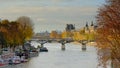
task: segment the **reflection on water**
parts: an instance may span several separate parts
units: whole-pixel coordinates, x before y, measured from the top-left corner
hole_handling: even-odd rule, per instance
[[[28,62],[24,64],[15,65],[7,67],[5,68],[96,68],[97,64],[97,60],[96,49],[93,47],[87,46],[87,51],[83,51],[81,50],[81,46],[77,44],[71,44],[73,43],[68,44],[64,44],[66,45],[66,50],[64,51],[61,50],[61,44],[57,43],[46,43],[44,46],[48,48],[49,51],[47,52],[40,52],[39,56],[37,57],[31,58],[30,62]]]

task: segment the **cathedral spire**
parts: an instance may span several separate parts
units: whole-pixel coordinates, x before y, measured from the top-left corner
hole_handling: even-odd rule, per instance
[[[88,22],[86,22],[86,27],[88,27]]]
[[[91,22],[91,26],[94,26],[93,21]]]

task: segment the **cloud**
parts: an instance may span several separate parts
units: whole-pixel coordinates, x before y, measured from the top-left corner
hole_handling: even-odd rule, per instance
[[[65,25],[65,24],[70,23],[77,24],[79,26],[83,26],[84,22],[94,20],[95,18],[96,13],[98,6],[96,6],[95,1],[98,4],[97,2],[101,2],[97,0],[9,0],[11,1],[7,0],[1,0],[0,5],[1,3],[0,10],[1,8],[0,13],[0,17],[3,19],[7,19],[14,20],[18,18],[20,16],[28,16],[34,21],[35,25],[38,28],[35,28],[36,32],[38,30],[40,30],[39,27],[41,28],[50,27],[45,29],[49,29],[47,30],[52,29],[59,27],[59,29],[63,29]]]
[[[51,7],[33,7],[35,6],[31,7],[27,7],[15,6],[16,7],[12,7],[6,8],[0,11],[0,15],[4,17],[9,18],[11,19],[16,17],[17,18],[22,15],[23,17],[23,15],[28,16],[30,16],[37,25],[37,23],[46,24],[51,24],[49,23],[56,24],[62,24],[73,23],[77,23],[78,25],[79,21],[90,20],[87,18],[93,17],[94,14],[95,16],[96,9],[97,11],[96,7],[55,7],[57,6]]]
[[[89,14],[95,12],[96,12],[97,8],[96,10],[96,7],[11,7],[3,9],[0,11],[0,13],[5,14],[9,13],[7,14],[15,13],[19,13],[17,14],[22,13],[30,13],[28,14],[35,13],[35,14],[38,13],[38,14],[41,13],[56,13],[60,14],[58,13],[69,14],[67,13],[74,15],[72,14],[77,14],[75,13],[80,14],[78,13],[83,14]]]
[[[50,0],[53,2],[66,2],[75,1],[77,0]]]
[[[42,18],[36,18],[36,21],[41,21],[39,22],[46,21],[46,19]]]

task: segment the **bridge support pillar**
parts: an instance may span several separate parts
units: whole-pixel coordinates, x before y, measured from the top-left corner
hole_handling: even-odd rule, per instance
[[[86,49],[86,45],[82,45],[82,50],[85,51]]]
[[[61,48],[61,50],[65,50],[65,45],[62,45]]]
[[[86,49],[86,43],[82,43],[82,51],[85,51]]]
[[[41,44],[41,48],[44,47],[42,43]]]

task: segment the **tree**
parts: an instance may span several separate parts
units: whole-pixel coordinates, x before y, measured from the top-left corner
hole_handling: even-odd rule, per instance
[[[21,45],[23,45],[25,41],[31,38],[33,34],[33,26],[32,22],[29,17],[26,17],[24,16],[17,19],[19,20],[16,21],[11,21],[10,23],[10,21],[6,19],[7,20],[2,20],[0,23],[0,43],[2,48],[5,47],[9,47],[13,48],[13,51],[15,47]]]
[[[2,20],[0,25],[0,29],[1,37],[2,48],[7,46],[8,38],[10,37],[9,34],[9,22],[6,18],[5,20]]]
[[[55,39],[56,39],[57,35],[57,32],[56,31],[52,31],[50,34],[50,38]]]
[[[9,38],[9,43],[13,45],[11,46],[15,46],[14,47],[20,44],[22,44],[22,42],[20,30],[20,24],[15,21],[13,21],[9,23],[9,35],[11,38],[10,40]]]
[[[21,24],[20,25],[19,29],[20,28],[21,37],[23,41],[23,43],[27,40],[31,38],[34,33],[33,30],[33,24],[30,18],[25,16],[21,16],[23,17],[20,17],[17,19],[17,23]]]
[[[21,42],[18,42],[20,38],[19,35],[20,35],[19,30],[19,23],[18,23],[14,21],[10,22],[7,20],[2,20],[1,25],[0,32],[1,36],[0,34],[2,40],[1,40],[3,45],[6,46],[5,45],[7,46],[5,47],[11,47],[16,46]],[[18,37],[19,37],[19,38],[18,39]],[[3,44],[3,43],[4,43],[5,44]]]
[[[100,48],[101,49],[106,50],[104,49],[109,49],[110,51],[109,50],[110,55],[106,56],[108,55],[102,54],[103,55],[99,54],[99,56],[103,59],[100,59],[101,62],[105,62],[103,63],[102,63],[105,68],[107,66],[105,65],[108,60],[111,59],[113,63],[115,61],[115,64],[117,63],[118,64],[117,67],[115,67],[117,65],[112,65],[114,66],[112,67],[119,68],[120,68],[120,8],[119,5],[120,7],[120,0],[106,0],[106,4],[102,7],[100,8],[97,16],[97,21],[99,25],[98,29],[97,30],[98,35],[97,38],[98,39],[97,42]]]

